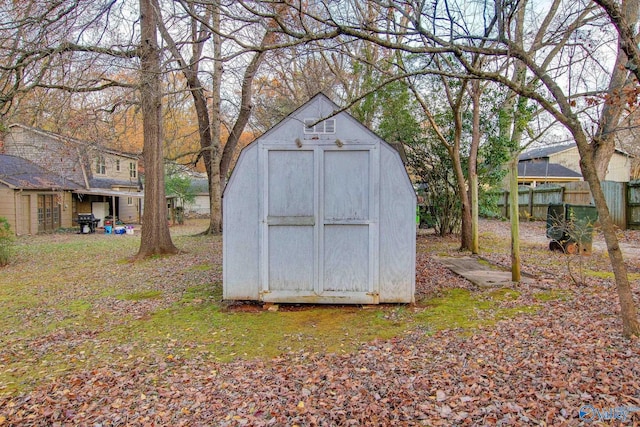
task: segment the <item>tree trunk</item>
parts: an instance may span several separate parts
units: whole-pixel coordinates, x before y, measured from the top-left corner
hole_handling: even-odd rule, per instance
[[[479,226],[478,222],[479,212],[478,187],[477,162],[478,152],[480,141],[480,98],[481,92],[480,83],[477,79],[471,82],[471,93],[473,106],[472,129],[472,138],[469,159],[468,173],[469,177],[469,197],[471,204],[471,251],[474,255],[479,253]]]
[[[251,105],[253,89],[253,80],[261,64],[264,57],[264,52],[258,51],[254,56],[245,71],[242,84],[240,109],[239,114],[224,147],[220,161],[221,191],[226,184],[226,180],[237,145],[251,115]],[[271,38],[271,33],[268,29],[264,35],[261,44],[263,48]]]
[[[624,67],[628,60],[626,55],[620,47],[618,47],[618,53],[607,92],[608,96],[607,100],[604,104],[600,118],[598,130],[595,136],[592,144],[594,148],[594,163],[599,180],[605,179],[611,157],[615,151],[615,142],[616,130],[619,126],[620,118],[627,103],[627,99],[624,92],[625,87],[630,87],[629,73]]]
[[[517,282],[521,281],[521,263],[519,239],[519,206],[518,183],[518,156],[516,155],[509,160],[509,187],[510,191],[509,198],[509,208],[511,231],[511,263],[512,281]]]
[[[220,23],[220,13],[219,6],[213,6],[213,53],[214,65],[211,100],[212,104],[211,111],[211,127],[210,165],[208,170],[209,182],[210,206],[210,224],[208,233],[213,234],[220,234],[222,231],[222,208],[221,185],[220,163],[221,139],[221,128],[222,124],[221,113],[221,91],[223,67],[222,62],[222,41],[219,33]]]
[[[627,0],[622,2],[623,7],[619,7],[615,0],[594,0],[594,2],[600,5],[610,17],[611,21],[617,29],[619,36],[619,48],[624,51],[626,55],[629,59],[629,63],[622,64],[628,69],[635,75],[636,80],[640,82],[640,49],[638,45],[634,31],[634,27],[638,21],[638,11],[640,5],[638,0]]]
[[[640,322],[638,322],[637,313],[625,264],[606,201],[600,182],[595,165],[591,147],[583,133],[573,133],[581,156],[580,164],[582,173],[585,180],[589,183],[591,192],[598,214],[600,226],[604,236],[615,279],[621,310],[621,317],[623,325],[623,333],[624,337],[640,336]]]
[[[447,147],[452,161],[461,204],[461,242],[460,251],[471,250],[472,244],[472,232],[471,225],[472,221],[471,208],[469,201],[469,193],[466,185],[467,185],[460,159],[460,154],[457,145],[453,147]]]
[[[452,162],[458,190],[458,195],[461,205],[461,243],[460,250],[471,250],[472,244],[472,219],[471,206],[469,202],[470,195],[469,195],[460,157],[460,140],[462,136],[462,118],[461,114],[462,96],[464,88],[461,88],[456,102],[451,102],[451,98],[449,98],[451,107],[454,114],[454,141],[450,144],[442,132],[430,110],[427,103],[413,84],[411,84],[410,88],[421,107],[438,139],[446,149],[449,156]],[[441,232],[446,232],[443,228]]]
[[[452,160],[457,182],[459,196],[461,204],[461,245],[460,250],[472,250],[472,211],[470,201],[470,196],[462,166],[460,150],[460,142],[462,135],[462,119],[461,102],[456,102],[454,109],[454,127],[455,127],[453,147],[450,147],[449,152]],[[462,91],[460,94],[459,101],[462,97]]]
[[[167,221],[167,209],[164,180],[164,163],[162,143],[162,138],[160,74],[160,55],[157,39],[157,16],[152,6],[152,0],[140,0],[141,32],[140,59],[141,63],[140,74],[140,91],[144,141],[143,152],[145,171],[145,176],[143,224],[140,247],[136,258],[142,258],[157,254],[171,254],[179,252],[172,242]]]

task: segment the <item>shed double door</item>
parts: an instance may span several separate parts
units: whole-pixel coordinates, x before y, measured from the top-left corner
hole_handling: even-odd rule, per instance
[[[379,155],[374,145],[355,149],[318,147],[311,149],[285,150],[276,148],[262,149],[263,178],[261,278],[263,301],[337,303],[345,302],[369,304],[378,302],[377,276],[378,222],[377,188]]]

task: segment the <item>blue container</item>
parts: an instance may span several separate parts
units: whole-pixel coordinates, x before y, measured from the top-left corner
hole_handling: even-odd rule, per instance
[[[110,225],[105,225],[104,230],[105,230],[105,234],[112,234],[112,226]]]

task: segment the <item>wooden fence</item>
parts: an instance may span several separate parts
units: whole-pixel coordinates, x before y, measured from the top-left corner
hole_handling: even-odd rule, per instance
[[[565,203],[580,205],[593,204],[588,182],[581,181],[579,182],[572,182],[560,185],[554,184],[546,184],[533,188],[525,186],[519,186],[518,198],[520,217],[536,220],[546,220],[548,204]],[[605,181],[601,183],[613,222],[620,228],[640,229],[640,180],[626,182]],[[500,194],[498,205],[501,216],[509,217],[509,191],[504,191]]]

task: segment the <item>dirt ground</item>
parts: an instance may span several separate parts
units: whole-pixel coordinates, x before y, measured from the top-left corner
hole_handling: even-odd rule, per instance
[[[546,223],[543,221],[524,221],[520,223],[520,239],[521,243],[538,243],[548,248],[549,240],[546,236]],[[625,258],[636,261],[640,260],[640,230],[618,230],[617,236],[619,241],[619,244]],[[510,223],[507,221],[501,221],[481,219],[479,224],[480,233],[487,232],[491,232],[500,235],[509,236],[510,230]],[[593,251],[606,252],[607,250],[603,235],[601,231],[595,230],[593,237]]]

